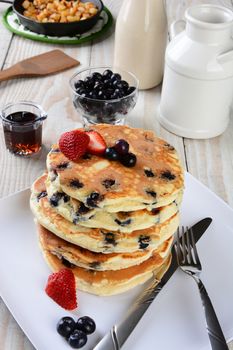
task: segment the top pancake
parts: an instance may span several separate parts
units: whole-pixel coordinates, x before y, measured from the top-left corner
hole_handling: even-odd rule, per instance
[[[120,211],[129,211],[151,207],[162,206],[171,203],[173,199],[183,187],[183,170],[176,152],[174,148],[165,141],[157,137],[152,131],[148,131],[141,129],[131,128],[127,126],[116,126],[104,124],[92,126],[92,130],[96,130],[102,135],[106,142],[108,147],[114,146],[115,142],[120,139],[124,139],[129,143],[130,147],[129,151],[134,153],[137,158],[137,162],[135,166],[131,168],[125,167],[118,161],[111,161],[104,158],[92,155],[85,156],[74,162],[66,158],[64,154],[60,152],[58,146],[54,145],[47,158],[47,166],[49,173],[50,180],[53,181],[56,177],[63,191],[72,197],[78,199],[90,208],[100,207],[110,212]]]

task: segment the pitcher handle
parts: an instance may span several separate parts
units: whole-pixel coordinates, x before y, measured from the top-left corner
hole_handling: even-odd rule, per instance
[[[173,22],[172,23],[170,27],[170,38],[171,40],[178,34],[184,30],[186,25],[186,22],[187,21],[179,19],[181,20],[177,20]]]

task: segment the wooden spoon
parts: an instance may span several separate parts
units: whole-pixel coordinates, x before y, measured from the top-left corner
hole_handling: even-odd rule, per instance
[[[63,52],[59,50],[52,50],[52,51],[29,58],[19,62],[11,67],[0,72],[0,81],[2,81],[20,77],[27,77],[42,76],[51,74],[71,68],[80,64],[80,62],[67,55]]]

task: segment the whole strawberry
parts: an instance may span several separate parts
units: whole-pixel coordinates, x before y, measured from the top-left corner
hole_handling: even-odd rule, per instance
[[[86,153],[87,147],[89,143],[90,139],[87,133],[83,131],[79,130],[74,130],[72,131],[63,133],[60,138],[59,141],[59,147],[62,153],[69,159],[74,161],[76,160]]]
[[[54,273],[49,276],[45,290],[48,296],[51,298],[58,304],[62,307],[67,310],[72,310],[76,308],[77,308],[76,287],[75,282],[75,278],[73,272],[70,270],[65,268],[63,269],[62,269],[58,272]]]

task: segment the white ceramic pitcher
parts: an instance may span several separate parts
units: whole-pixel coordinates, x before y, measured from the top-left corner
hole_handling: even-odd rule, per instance
[[[115,34],[114,65],[124,70],[132,72],[139,79],[139,89],[149,89],[161,83],[164,69],[164,58],[167,41],[167,22],[165,9],[163,0],[124,0],[117,18]]]
[[[205,5],[199,5],[188,8],[185,14],[186,20],[186,28],[172,39],[166,50],[164,79],[162,89],[159,115],[159,119],[162,125],[171,132],[184,137],[201,139],[214,137],[221,134],[226,129],[229,119],[233,97],[233,40],[232,36],[233,24],[233,13],[230,9],[220,6],[207,4]],[[172,26],[172,32],[176,34],[182,25],[182,21],[175,21]]]

